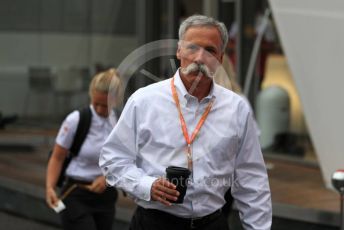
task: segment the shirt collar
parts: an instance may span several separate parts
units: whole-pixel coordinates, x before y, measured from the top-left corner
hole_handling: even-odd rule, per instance
[[[180,68],[179,68],[174,75],[175,79],[174,83],[176,87],[183,97],[187,100],[192,97],[195,97],[190,94],[189,94],[184,85],[184,84],[181,79],[179,71],[180,71]],[[216,85],[213,78],[213,83],[211,86],[209,94],[204,98],[202,99],[209,100],[212,98],[216,98]]]

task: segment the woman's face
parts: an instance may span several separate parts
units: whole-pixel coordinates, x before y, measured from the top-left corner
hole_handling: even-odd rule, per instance
[[[108,117],[109,112],[108,109],[108,94],[106,93],[95,91],[92,94],[91,103],[93,106],[97,114],[102,117]]]

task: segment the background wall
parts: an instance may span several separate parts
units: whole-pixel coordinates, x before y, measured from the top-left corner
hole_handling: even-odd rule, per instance
[[[41,34],[27,33],[23,34],[13,33],[0,33],[0,48],[1,52],[0,59],[0,110],[5,114],[10,114],[14,113],[26,116],[38,116],[47,115],[53,111],[56,106],[56,100],[54,103],[54,93],[64,93],[54,87],[55,77],[60,70],[73,69],[80,68],[89,70],[80,75],[71,75],[69,80],[72,85],[76,78],[82,78],[84,87],[74,89],[75,95],[70,94],[64,96],[73,96],[71,106],[77,106],[85,102],[85,92],[91,76],[94,72],[94,66],[97,62],[107,66],[112,66],[116,67],[125,56],[132,51],[136,45],[136,38],[133,36],[118,36],[114,37],[101,35],[95,35],[90,38],[82,35]],[[51,88],[36,91],[29,83],[29,67],[46,67],[50,69],[52,74],[51,78],[52,82]]]
[[[76,107],[84,104],[87,99],[87,89],[90,78],[94,73],[96,64],[114,67],[137,46],[136,29],[136,0],[52,0],[2,0],[0,10],[0,110],[4,115],[16,113],[20,116],[50,116],[57,113],[63,113],[69,110],[69,107]],[[42,68],[47,69],[51,72],[42,77],[50,78],[51,82],[50,86],[39,85],[33,86],[29,76],[31,68]],[[62,111],[57,108],[67,107]]]

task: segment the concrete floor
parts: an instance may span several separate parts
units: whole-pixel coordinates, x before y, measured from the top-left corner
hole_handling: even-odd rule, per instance
[[[28,218],[18,216],[13,214],[4,212],[0,212],[0,217],[1,229],[12,230],[57,230],[61,228],[50,225],[52,224],[47,224],[40,222],[35,221],[31,219],[26,219]]]

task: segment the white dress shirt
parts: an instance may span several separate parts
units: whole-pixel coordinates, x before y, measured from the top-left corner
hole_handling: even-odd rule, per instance
[[[83,143],[77,156],[72,158],[72,160],[68,166],[66,172],[66,176],[76,179],[87,181],[93,181],[94,179],[102,174],[101,170],[98,163],[100,151],[106,139],[110,133],[113,128],[113,126],[110,122],[109,118],[105,118],[98,115],[95,111],[92,105],[90,105],[91,110],[92,114],[92,118],[89,131]],[[74,138],[79,121],[80,117],[79,111],[75,110],[67,116],[63,122],[56,138],[56,143],[61,146],[67,149],[70,149]],[[111,112],[110,116],[115,116],[115,114]]]
[[[165,176],[165,170],[169,165],[187,167],[187,158],[185,152],[186,142],[183,135],[177,109],[172,97],[171,86],[171,78],[137,90],[129,99],[116,126],[106,141],[101,153],[99,163],[107,180],[108,184],[123,189],[133,196],[138,205],[143,207],[161,210],[180,217],[202,217],[219,209],[225,204],[224,195],[230,186],[245,229],[270,229],[272,212],[269,184],[266,170],[250,109],[245,101],[238,95],[214,83],[208,96],[204,98],[199,102],[197,98],[189,94],[186,90],[177,71],[175,75],[175,83],[183,114],[190,136],[207,106],[210,99],[215,98],[213,106],[204,124],[192,145],[193,173],[184,200],[183,204],[174,204],[170,207],[165,206],[159,202],[151,200],[150,192],[152,184],[157,178]]]

